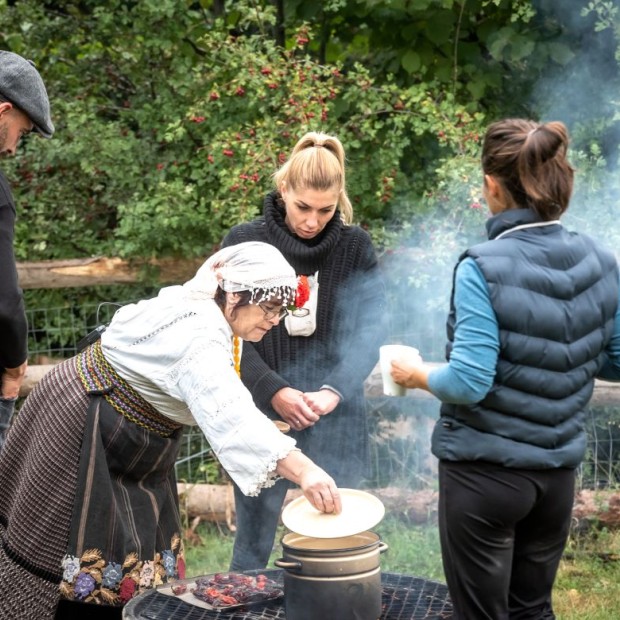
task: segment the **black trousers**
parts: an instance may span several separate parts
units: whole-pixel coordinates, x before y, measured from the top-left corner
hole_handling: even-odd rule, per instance
[[[574,497],[575,471],[571,469],[530,470],[513,469],[485,462],[456,462],[440,461],[439,466],[439,528],[445,576],[453,603],[455,620],[551,620],[555,618],[552,608],[551,593],[560,560],[568,537]]]

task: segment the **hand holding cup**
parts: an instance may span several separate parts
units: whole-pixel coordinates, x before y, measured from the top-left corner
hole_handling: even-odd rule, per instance
[[[405,381],[408,375],[407,370],[409,367],[418,366],[423,363],[419,352],[416,348],[403,345],[385,345],[380,347],[380,362],[383,384],[383,388],[384,394],[391,396],[405,396],[407,387],[409,387]]]

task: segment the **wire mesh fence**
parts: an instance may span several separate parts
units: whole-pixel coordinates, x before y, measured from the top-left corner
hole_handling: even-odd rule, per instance
[[[65,359],[74,355],[77,350],[77,346],[81,339],[98,326],[109,322],[117,308],[131,300],[120,303],[107,302],[42,308],[31,308],[26,311],[29,327],[29,346],[30,364],[43,364]]]
[[[430,453],[430,437],[439,407],[437,400],[427,399],[383,397],[368,399],[367,404],[371,435],[370,448],[370,468],[367,475],[367,486],[374,487],[397,485],[415,489],[433,487],[436,482],[436,462]],[[108,322],[120,304],[98,303],[45,308],[32,308],[28,309],[30,358],[30,364],[45,364],[70,357],[75,354],[77,345],[83,337],[98,326]],[[589,409],[587,418],[588,446],[586,458],[579,472],[579,483],[582,488],[604,488],[616,485],[620,479],[620,401],[617,406]],[[425,309],[423,325],[415,321],[416,313],[397,314],[390,341],[413,345],[419,348],[424,358],[429,361],[442,361],[445,337],[444,316],[439,312],[433,313]],[[213,483],[222,479],[223,474],[205,438],[197,427],[186,429],[176,468],[178,479],[192,483],[202,482]]]

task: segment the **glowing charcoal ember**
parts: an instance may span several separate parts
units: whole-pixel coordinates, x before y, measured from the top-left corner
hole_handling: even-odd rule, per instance
[[[196,578],[196,588],[191,590],[194,596],[214,607],[221,608],[270,600],[283,596],[283,590],[278,584],[261,574],[254,577],[238,573],[218,573],[211,576]]]
[[[187,591],[187,585],[185,584],[176,584],[171,587],[172,591],[175,595],[179,596],[183,594]]]

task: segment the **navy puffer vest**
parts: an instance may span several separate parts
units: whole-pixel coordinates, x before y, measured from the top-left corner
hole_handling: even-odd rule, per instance
[[[540,469],[577,466],[585,455],[586,439],[584,426],[585,410],[593,391],[594,379],[602,364],[603,350],[611,338],[618,301],[618,268],[614,256],[587,236],[569,231],[557,224],[516,229],[497,239],[498,234],[520,225],[541,223],[538,216],[529,209],[514,209],[490,218],[487,226],[490,240],[465,251],[460,260],[468,256],[475,260],[489,286],[490,300],[498,321],[500,348],[494,384],[485,398],[475,405],[442,404],[440,418],[433,433],[432,448],[437,458],[455,461],[483,460],[517,468]],[[453,305],[448,320],[448,352],[452,341],[456,317]]]

